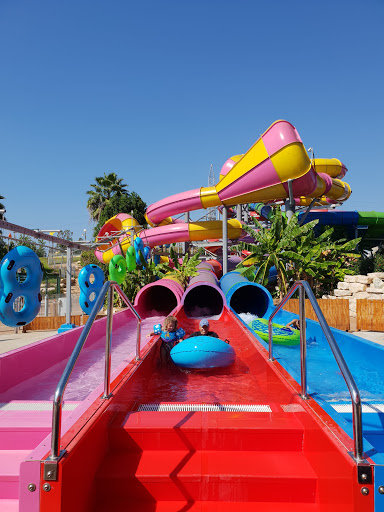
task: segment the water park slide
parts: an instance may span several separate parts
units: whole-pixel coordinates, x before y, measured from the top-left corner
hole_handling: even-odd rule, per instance
[[[217,221],[194,223],[188,224],[173,220],[172,216],[191,211],[224,205],[228,206],[253,202],[268,202],[286,199],[289,194],[287,180],[293,179],[293,192],[295,197],[319,197],[324,196],[342,201],[349,197],[350,191],[348,184],[333,178],[324,172],[317,173],[312,165],[298,132],[292,124],[286,121],[280,120],[272,124],[246,153],[228,160],[224,165],[225,171],[220,177],[219,183],[213,187],[204,187],[174,195],[150,205],[147,210],[146,217],[153,228],[141,232],[140,236],[145,244],[151,247],[174,242],[194,241],[222,238],[222,223]],[[124,234],[116,244],[102,245],[95,253],[100,261],[108,263],[114,254],[124,254],[131,242],[130,234]],[[237,238],[241,232],[241,224],[233,218],[229,223],[229,238]],[[338,164],[325,163],[320,169],[334,174]],[[104,226],[99,235],[121,230],[125,227],[121,223],[118,230]],[[341,168],[337,175],[342,176]]]
[[[157,368],[159,339],[153,337],[142,351],[140,361],[130,360],[125,351],[125,363],[116,369],[112,382],[113,393],[108,400],[102,400],[102,372],[99,386],[88,394],[76,395],[75,387],[67,388],[61,444],[66,453],[60,460],[57,480],[44,480],[41,461],[47,461],[50,445],[51,397],[60,373],[56,370],[56,381],[42,371],[44,366],[49,369],[62,359],[58,346],[69,355],[68,341],[76,338],[81,328],[2,356],[11,383],[2,392],[2,402],[10,406],[2,411],[2,423],[0,427],[1,455],[8,460],[8,469],[1,467],[6,476],[0,489],[0,509],[24,512],[68,512],[123,510],[128,502],[131,510],[214,510],[227,511],[270,510],[306,512],[325,509],[330,512],[374,511],[374,489],[370,482],[364,484],[370,492],[364,495],[357,480],[355,462],[348,452],[353,451],[352,439],[312,399],[301,401],[299,386],[276,361],[271,365],[267,360],[267,353],[231,310],[225,307],[219,319],[211,321],[211,328],[223,339],[228,338],[236,353],[236,363],[230,368],[209,373],[189,373]],[[116,314],[113,326],[113,346],[123,332],[127,338],[137,331],[129,311]],[[181,306],[174,313],[188,333],[198,330],[198,320],[187,318]],[[92,347],[105,331],[105,318],[96,322],[87,342]],[[80,385],[91,377],[84,360],[78,359],[79,368]],[[7,377],[1,373],[1,384],[7,384]],[[105,365],[101,354],[100,369]]]

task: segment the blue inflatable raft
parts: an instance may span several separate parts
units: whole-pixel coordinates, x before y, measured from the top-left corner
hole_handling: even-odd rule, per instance
[[[175,365],[182,368],[201,369],[219,368],[229,366],[234,363],[236,356],[233,347],[227,343],[217,338],[208,336],[197,336],[183,341],[178,344],[171,350],[170,355]]]

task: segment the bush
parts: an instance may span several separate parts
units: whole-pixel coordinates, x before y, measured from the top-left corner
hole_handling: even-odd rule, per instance
[[[373,259],[374,261],[373,269],[373,272],[384,272],[384,254],[379,253],[378,254],[377,253]]]

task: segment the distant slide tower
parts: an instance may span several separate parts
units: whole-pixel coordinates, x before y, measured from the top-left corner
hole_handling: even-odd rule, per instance
[[[216,220],[217,216],[217,207],[213,207],[208,209],[206,217],[208,221]],[[211,164],[210,167],[208,179],[208,187],[214,187],[216,183],[215,180],[214,172],[213,168],[213,164]]]

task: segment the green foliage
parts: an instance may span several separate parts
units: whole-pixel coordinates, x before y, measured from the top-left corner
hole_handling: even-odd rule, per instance
[[[46,253],[45,247],[44,244],[45,244],[44,240],[37,240],[29,236],[25,235],[20,235],[18,239],[16,240],[15,241],[17,246],[23,246],[28,247],[34,251],[37,255],[39,257],[44,257]]]
[[[80,262],[82,266],[82,268],[87,265],[91,264],[99,266],[102,270],[104,274],[106,281],[109,277],[109,272],[108,265],[101,263],[96,257],[94,253],[95,252],[91,250],[89,251],[83,251],[80,256]]]
[[[175,253],[172,246],[170,249],[170,257],[174,264],[174,268],[169,271],[170,277],[175,277],[180,283],[184,289],[187,285],[190,277],[198,276],[198,272],[195,267],[200,263],[200,257],[203,252],[203,249],[199,249],[191,258],[188,253],[185,254],[181,264],[179,261],[179,259]]]
[[[140,225],[146,226],[145,213],[147,205],[136,192],[132,192],[128,194],[115,195],[106,203],[101,213],[100,214],[98,222],[94,229],[93,235],[95,238],[104,224],[112,217],[120,213],[124,213],[131,214],[133,211],[133,217],[137,220]]]
[[[96,184],[91,184],[92,190],[86,192],[90,196],[87,202],[87,208],[90,214],[92,220],[99,221],[101,214],[105,207],[112,198],[112,197],[127,194],[127,185],[123,183],[123,179],[117,177],[117,174],[112,172],[108,174],[104,173],[104,176],[95,178]]]
[[[360,239],[348,241],[344,239],[332,240],[333,228],[327,229],[316,238],[314,229],[319,220],[312,221],[300,226],[296,216],[292,217],[288,224],[280,209],[277,209],[270,229],[264,227],[256,221],[259,230],[255,231],[248,227],[243,227],[255,240],[255,244],[240,243],[233,249],[250,251],[251,253],[238,267],[246,277],[267,286],[270,267],[275,266],[277,270],[280,297],[286,294],[288,288],[297,280],[307,280],[318,295],[330,288],[334,288],[339,280],[343,280],[345,275],[353,273],[347,263],[352,259],[358,258],[359,255],[353,252]],[[243,269],[246,262],[253,264],[251,268]]]
[[[384,272],[384,254],[379,252],[379,253],[376,254],[374,258],[374,267],[373,272]]]
[[[286,268],[286,258],[283,257],[283,251],[290,246],[292,235],[292,226],[288,225],[286,218],[282,216],[280,207],[276,209],[270,229],[265,229],[255,218],[255,224],[258,229],[257,231],[247,226],[243,226],[243,229],[254,238],[255,243],[249,243],[241,242],[231,249],[241,251],[245,250],[251,253],[237,268],[243,268],[245,263],[252,264],[256,272],[253,280],[267,287],[268,281],[268,277],[271,267],[275,266],[277,271],[278,286],[281,295],[286,294],[289,277]]]
[[[170,267],[165,264],[159,264],[157,265],[151,260],[146,261],[141,253],[140,256],[141,264],[134,270],[128,273],[124,281],[121,285],[121,288],[131,302],[133,302],[137,294],[141,288],[148,284],[164,277],[166,273],[170,271]]]

